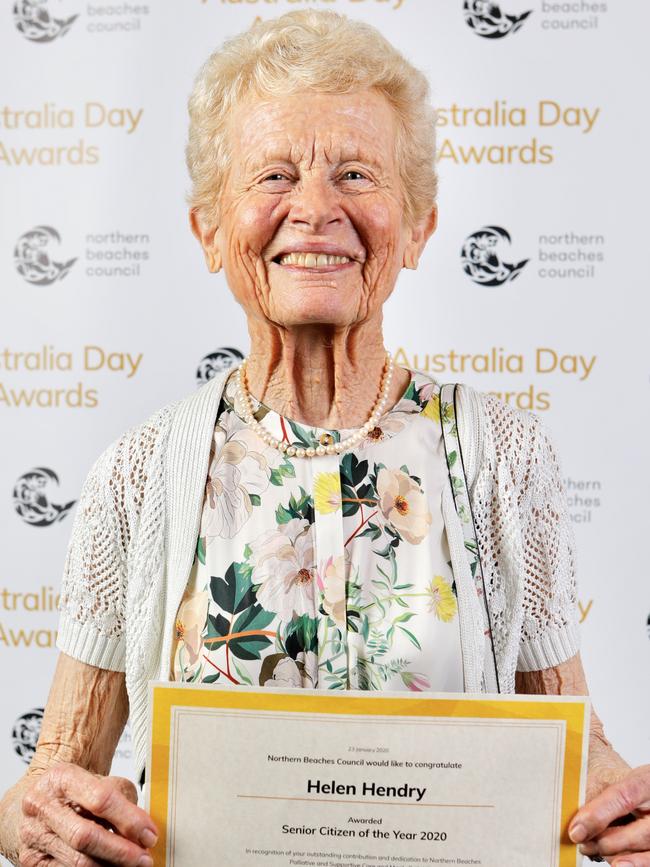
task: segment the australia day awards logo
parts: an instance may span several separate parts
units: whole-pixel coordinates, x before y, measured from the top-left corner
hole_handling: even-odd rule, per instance
[[[227,347],[223,347],[205,356],[200,362],[197,368],[196,375],[196,381],[198,386],[204,385],[217,374],[228,369],[242,361],[244,356],[238,349]]]
[[[41,729],[44,712],[44,708],[33,708],[20,716],[13,725],[12,732],[12,745],[15,752],[26,764],[30,763],[35,753],[36,747]]]
[[[502,38],[514,33],[520,29],[533,10],[529,10],[519,15],[508,14],[503,12],[498,4],[484,0],[464,0],[463,9],[466,24],[477,35],[484,38],[493,39]]]
[[[500,286],[517,278],[530,259],[525,259],[515,263],[510,263],[503,260],[499,253],[499,246],[504,242],[511,244],[511,238],[509,234],[504,228],[497,226],[485,226],[466,237],[461,250],[461,261],[464,273],[468,275],[475,283],[485,286]]]
[[[59,486],[59,478],[53,470],[43,467],[36,467],[20,476],[13,489],[13,502],[15,510],[25,523],[38,527],[47,527],[64,519],[75,504],[75,500],[62,504],[54,503],[51,498],[51,488]]]
[[[40,43],[49,43],[67,34],[71,26],[79,16],[75,14],[69,17],[58,17],[50,12],[48,5],[48,0],[16,0],[13,6],[13,15],[16,28],[28,41]]]
[[[77,257],[66,261],[56,261],[50,255],[50,249],[53,244],[61,244],[60,234],[53,228],[49,226],[38,226],[22,234],[14,247],[14,262],[17,272],[28,282],[35,285],[46,286],[64,278],[77,260]]]

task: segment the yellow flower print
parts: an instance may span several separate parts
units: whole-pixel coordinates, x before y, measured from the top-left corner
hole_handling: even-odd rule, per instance
[[[429,400],[422,411],[422,415],[431,419],[440,424],[440,400],[438,394],[434,394]]]
[[[450,584],[442,576],[436,575],[432,580],[427,588],[427,592],[430,597],[429,610],[435,614],[437,618],[444,622],[449,622],[453,620],[457,612],[457,600]]]
[[[321,514],[330,514],[335,512],[341,508],[341,490],[339,472],[321,473],[316,476],[314,484],[314,503],[317,512]]]

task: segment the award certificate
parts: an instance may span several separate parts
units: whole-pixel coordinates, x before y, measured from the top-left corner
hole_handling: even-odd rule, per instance
[[[583,698],[551,696],[496,696],[318,691],[160,684],[150,684],[152,729],[147,770],[147,806],[161,833],[153,854],[156,867],[199,867],[410,867],[414,865],[477,865],[493,867],[576,867],[582,859],[566,834],[569,821],[584,799],[588,741],[589,701]]]

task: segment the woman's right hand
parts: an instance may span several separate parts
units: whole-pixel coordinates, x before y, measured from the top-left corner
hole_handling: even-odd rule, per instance
[[[155,825],[146,812],[137,806],[137,790],[131,781],[118,777],[102,777],[73,764],[61,762],[34,779],[22,799],[22,819],[19,832],[20,838],[19,863],[22,867],[92,867],[96,865],[123,865],[127,867],[152,867],[153,861],[147,850],[155,844],[158,832]]]

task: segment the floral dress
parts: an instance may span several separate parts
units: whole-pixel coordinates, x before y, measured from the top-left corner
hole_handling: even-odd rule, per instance
[[[266,445],[246,424],[235,401],[233,376],[224,390],[215,428],[195,559],[177,617],[169,677],[176,681],[290,688],[397,690],[462,692],[464,687],[456,592],[441,509],[442,492],[449,479],[439,421],[439,387],[429,376],[413,371],[402,398],[352,452],[310,459],[292,458]],[[284,417],[254,399],[255,417],[277,438],[301,447],[331,444],[350,435],[354,430],[328,430],[303,425]]]

